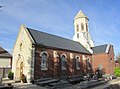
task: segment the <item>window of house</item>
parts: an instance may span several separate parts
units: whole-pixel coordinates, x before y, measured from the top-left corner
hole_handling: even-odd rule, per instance
[[[84,29],[84,25],[85,24],[81,23],[81,28],[82,32]]]
[[[79,30],[79,25],[76,25],[77,33]]]
[[[78,56],[75,58],[76,62],[76,69],[80,69],[80,57]]]
[[[112,58],[109,59],[112,61]]]
[[[77,33],[77,38],[79,38],[79,33]]]
[[[86,65],[87,63],[87,67],[89,70],[91,66],[90,62],[90,58],[87,58],[86,63],[87,61]]]
[[[66,70],[66,57],[67,56],[63,55],[61,57],[61,68],[62,70]]]
[[[47,53],[42,53],[41,56],[41,70],[47,70],[47,60],[48,56]]]

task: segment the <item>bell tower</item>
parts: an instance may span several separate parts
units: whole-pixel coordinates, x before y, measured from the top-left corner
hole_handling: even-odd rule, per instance
[[[75,33],[73,37],[73,40],[81,43],[86,49],[92,53],[91,47],[94,47],[94,44],[92,39],[91,38],[90,34],[89,33],[88,22],[89,20],[87,16],[80,10],[77,14],[74,19],[74,27]]]

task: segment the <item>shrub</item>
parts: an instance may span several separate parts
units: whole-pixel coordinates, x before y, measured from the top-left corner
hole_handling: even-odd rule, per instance
[[[116,67],[114,70],[115,76],[120,77],[120,68]]]
[[[9,71],[8,76],[9,79],[12,80],[13,80],[14,76],[14,73],[11,71]]]
[[[103,73],[102,70],[97,69],[96,71],[97,75],[97,78],[102,78]]]
[[[21,76],[21,81],[24,83],[28,82],[26,81],[26,77],[23,73]]]

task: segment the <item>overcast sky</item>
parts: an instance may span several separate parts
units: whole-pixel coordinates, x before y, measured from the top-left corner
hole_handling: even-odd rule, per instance
[[[95,44],[96,45],[100,45],[109,43],[113,45],[114,47],[115,54],[117,54],[120,50],[120,0],[0,0],[0,5],[1,5],[6,7],[0,8],[0,45],[11,53],[20,28],[21,24],[23,24],[27,26],[28,27],[36,29],[41,31],[60,36],[65,38],[72,39],[74,32],[73,20],[78,11],[81,10],[85,13],[84,14],[88,16],[89,20],[89,30],[93,40],[94,40]]]

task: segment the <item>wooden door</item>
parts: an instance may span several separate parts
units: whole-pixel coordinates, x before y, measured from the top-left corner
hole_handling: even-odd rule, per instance
[[[20,67],[20,77],[23,73],[23,62],[21,62]]]

